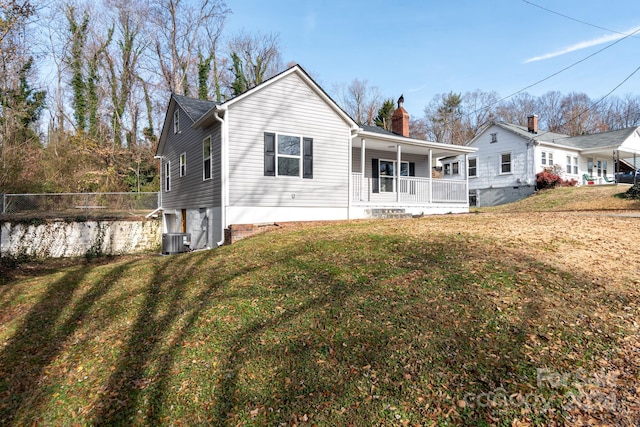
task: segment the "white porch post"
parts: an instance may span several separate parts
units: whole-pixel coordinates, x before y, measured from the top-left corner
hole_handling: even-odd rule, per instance
[[[468,158],[468,154],[467,152],[464,156],[465,167],[466,187],[466,195],[467,204],[469,204],[469,175]]]
[[[397,146],[397,152],[396,173],[396,202],[400,202],[400,187],[401,165],[401,146],[399,143]]]
[[[360,192],[360,201],[364,201],[364,194],[363,194],[365,187],[365,158],[366,142],[364,138],[362,138],[361,141],[361,156],[360,160],[361,166]]]
[[[433,176],[432,169],[433,165],[432,160],[432,149],[429,149],[428,160],[428,164],[429,192],[429,196],[428,201],[430,205],[432,202],[433,196]]]

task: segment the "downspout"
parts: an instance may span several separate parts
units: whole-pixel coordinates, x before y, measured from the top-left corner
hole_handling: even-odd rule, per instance
[[[228,185],[227,180],[227,147],[228,143],[227,124],[227,120],[220,117],[220,111],[229,111],[225,109],[220,110],[216,109],[214,112],[213,118],[221,124],[221,139],[220,156],[221,196],[221,240],[215,244],[219,247],[223,245],[225,241],[226,214],[227,190]]]
[[[162,195],[163,191],[162,190],[164,181],[162,175],[164,172],[162,161],[165,156],[160,156],[154,155],[154,160],[160,160],[160,186],[158,194],[158,207],[146,216],[146,219],[150,217],[154,214],[163,209],[162,200]],[[163,231],[169,231],[165,230],[165,226],[164,215],[163,216]]]

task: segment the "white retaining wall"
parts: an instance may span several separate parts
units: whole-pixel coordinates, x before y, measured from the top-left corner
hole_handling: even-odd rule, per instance
[[[156,250],[160,250],[162,238],[162,224],[160,220],[138,221],[125,221],[101,220],[81,222],[49,221],[35,224],[3,222],[0,227],[0,256],[5,257],[29,256],[40,258],[130,254]]]

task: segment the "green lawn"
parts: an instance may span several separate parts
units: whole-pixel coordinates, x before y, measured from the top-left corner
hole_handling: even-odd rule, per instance
[[[292,228],[263,234],[222,249],[167,257],[149,256],[116,258],[94,261],[32,263],[4,271],[0,284],[0,425],[84,425],[91,424],[200,425],[537,425],[562,424],[577,412],[571,400],[606,367],[608,375],[624,340],[631,338],[638,309],[640,283],[632,283],[627,291],[608,288],[583,271],[560,266],[536,255],[521,241],[482,230],[488,222],[498,229],[505,215],[474,214],[403,220],[367,221]],[[554,372],[564,381],[550,381]]]

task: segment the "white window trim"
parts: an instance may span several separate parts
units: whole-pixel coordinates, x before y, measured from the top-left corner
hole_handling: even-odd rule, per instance
[[[202,153],[203,157],[202,164],[202,175],[203,181],[207,181],[213,179],[213,156],[212,137],[209,135],[202,140],[203,144],[202,145]],[[207,159],[204,155],[204,143],[208,140],[209,142],[209,156],[208,158],[210,163],[209,170],[209,175],[208,179],[205,175],[206,168],[205,167],[205,163]]]
[[[173,123],[174,130],[174,134],[176,134],[180,132],[179,120],[180,118],[179,110],[177,108],[174,112]]]
[[[547,152],[545,151],[541,151],[541,165],[546,166],[547,166]]]
[[[164,188],[165,192],[170,192],[171,190],[171,162],[166,160],[164,174],[165,174],[164,179]]]
[[[396,173],[397,161],[389,159],[384,159],[380,158],[382,159],[378,159],[378,187],[380,190],[380,192],[391,193],[387,191],[382,191],[381,179],[393,179],[393,191],[390,192],[394,194],[397,190]],[[393,165],[394,174],[391,176],[386,175],[382,176],[380,173],[380,162],[391,162]],[[401,161],[401,165],[404,164],[408,165],[406,166],[407,175],[400,175],[403,177],[409,177],[409,161]]]
[[[548,166],[550,167],[554,166],[553,152],[548,152]]]
[[[498,167],[499,175],[512,175],[513,173],[513,153],[511,152],[502,152],[499,154],[498,161]],[[503,172],[502,169],[503,162],[502,161],[502,156],[508,154],[510,157],[509,166],[510,164],[510,171],[508,172]]]
[[[573,174],[575,175],[579,175],[579,160],[578,156],[573,156]]]
[[[303,141],[304,137],[301,135],[290,133],[279,132],[275,132],[275,163],[276,177],[290,178],[295,179],[303,177],[303,151],[304,145]],[[278,137],[281,135],[290,137],[294,137],[299,139],[299,150],[300,154],[296,156],[297,155],[280,154],[279,151]],[[297,176],[289,175],[281,175],[279,172],[279,157],[287,158],[291,158],[298,159],[299,167],[299,172]]]
[[[477,178],[478,176],[478,158],[476,157],[470,157],[468,158],[469,164],[467,169],[468,171],[468,177],[471,178]],[[475,166],[475,171],[476,171],[474,175],[471,175],[469,171],[470,170],[470,166],[471,160],[475,160],[476,165]]]
[[[452,176],[456,175],[460,175],[460,162],[458,161],[453,161],[455,162],[451,162],[451,174]],[[457,173],[455,170],[454,165],[458,166],[457,167]]]
[[[186,152],[182,152],[180,156],[180,169],[179,173],[180,177],[182,177],[186,176]]]

